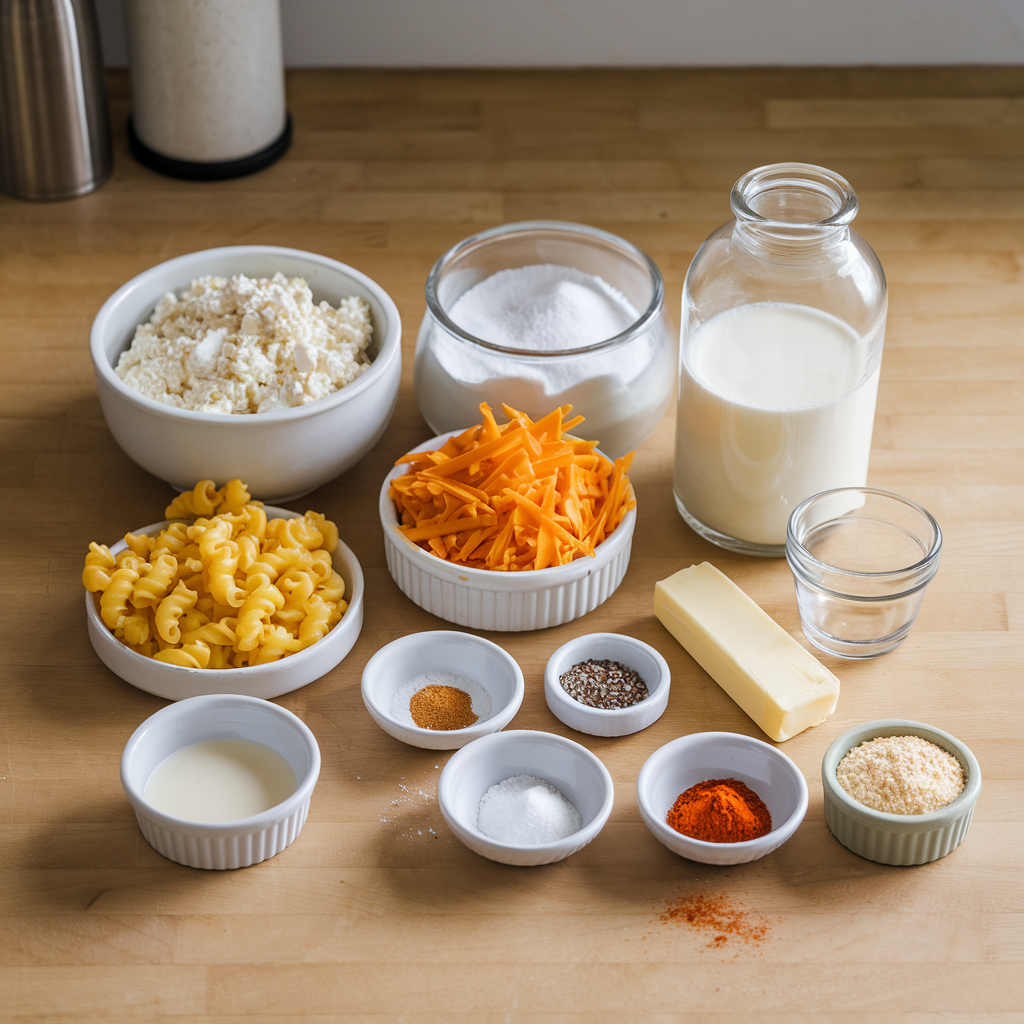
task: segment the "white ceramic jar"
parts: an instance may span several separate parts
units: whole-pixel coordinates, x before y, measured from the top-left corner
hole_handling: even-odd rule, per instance
[[[287,147],[289,128],[286,115],[280,21],[278,0],[125,0],[125,9],[133,104],[130,132],[134,156],[154,169],[181,177],[231,177],[257,170],[276,159]]]

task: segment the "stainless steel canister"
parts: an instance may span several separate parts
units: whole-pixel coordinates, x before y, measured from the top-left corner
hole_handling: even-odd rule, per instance
[[[92,0],[0,0],[0,190],[16,197],[31,200],[61,200],[83,195],[100,186],[111,173],[112,159],[107,102],[96,14]]]

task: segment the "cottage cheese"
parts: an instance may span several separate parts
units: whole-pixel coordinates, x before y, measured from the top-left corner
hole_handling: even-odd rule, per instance
[[[126,385],[149,398],[177,408],[212,413],[264,413],[303,405],[322,399],[358,378],[372,362],[366,351],[373,332],[369,305],[362,297],[341,299],[337,310],[324,301],[314,305],[307,281],[277,273],[271,278],[252,279],[240,274],[229,279],[209,275],[195,280],[178,296],[168,293],[160,299],[150,320],[137,328],[130,348],[121,354],[115,370]]]

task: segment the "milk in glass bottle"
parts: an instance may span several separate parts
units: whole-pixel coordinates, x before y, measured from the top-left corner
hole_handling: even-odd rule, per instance
[[[766,166],[750,171],[735,184],[730,199],[735,219],[712,234],[700,248],[687,273],[683,291],[674,487],[675,502],[685,521],[703,537],[723,547],[746,554],[782,557],[789,514],[806,497],[833,488],[865,485],[866,481],[888,300],[885,277],[875,253],[850,226],[858,210],[857,196],[845,178],[818,166],[791,163]]]

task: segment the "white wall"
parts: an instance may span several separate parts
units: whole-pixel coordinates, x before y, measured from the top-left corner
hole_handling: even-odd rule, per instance
[[[443,67],[616,65],[634,66],[938,64],[1024,64],[1024,0],[281,0],[285,56],[287,66]],[[126,64],[120,0],[96,0],[107,63],[112,67]]]

